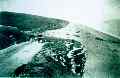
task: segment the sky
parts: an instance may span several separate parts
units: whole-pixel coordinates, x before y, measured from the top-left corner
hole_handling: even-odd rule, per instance
[[[8,11],[13,12],[24,13],[36,15],[50,17],[54,18],[63,19],[76,23],[85,25],[91,27],[95,29],[115,36],[119,36],[120,38],[120,33],[119,28],[120,30],[120,26],[118,24],[116,27],[112,24],[107,24],[103,21],[115,20],[113,19],[118,20],[120,19],[120,0],[0,0],[0,11]],[[113,21],[109,22],[112,23]]]
[[[101,27],[101,23],[103,22],[104,14],[104,0],[0,0],[0,8],[1,6],[0,10],[5,11],[17,12],[21,13],[25,13],[37,15],[50,17],[63,19],[82,24],[87,25],[94,28],[100,29]]]

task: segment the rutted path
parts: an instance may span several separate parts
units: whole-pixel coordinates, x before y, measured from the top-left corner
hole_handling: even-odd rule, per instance
[[[16,53],[11,56],[8,57],[10,58],[5,57],[4,59],[3,57],[4,61],[0,63],[0,76],[9,76],[12,70],[13,72],[15,69],[23,64],[25,64],[29,62],[30,60],[31,62],[32,57],[38,52],[39,52],[43,44],[44,43],[38,43],[37,41],[35,42],[28,42],[30,43],[26,42],[20,44],[16,44],[17,47],[14,47],[17,49],[11,52]],[[9,55],[9,52],[8,53],[7,55]],[[7,50],[9,51],[9,49]]]

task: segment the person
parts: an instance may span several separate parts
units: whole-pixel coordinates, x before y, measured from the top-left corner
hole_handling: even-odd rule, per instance
[[[44,42],[44,38],[42,34],[40,32],[38,35],[38,42],[42,42],[40,43]]]

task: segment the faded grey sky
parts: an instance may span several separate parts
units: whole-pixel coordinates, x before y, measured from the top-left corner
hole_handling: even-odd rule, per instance
[[[103,16],[103,7],[104,3],[103,1],[105,0],[2,0],[1,3],[2,10],[12,11],[25,13],[34,14],[42,16],[46,16],[50,17],[66,19],[74,22],[79,22],[79,23],[88,25],[94,27],[98,28],[99,27],[98,25],[102,22]]]
[[[0,0],[0,10],[5,11],[9,11],[23,13],[33,14],[37,15],[50,17],[63,19],[68,20],[74,22],[78,22],[78,23],[86,25],[99,30],[101,31],[111,33],[120,36],[120,32],[119,30],[120,26],[118,24],[116,27],[112,24],[113,25],[107,24],[109,25],[102,25],[104,24],[103,22],[107,20],[108,21],[112,19],[120,19],[120,1],[118,0]],[[112,20],[111,22],[113,22]]]

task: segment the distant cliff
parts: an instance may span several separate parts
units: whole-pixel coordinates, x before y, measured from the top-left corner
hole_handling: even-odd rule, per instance
[[[61,28],[65,26],[70,22],[67,21],[58,19],[50,18],[39,16],[27,14],[22,13],[8,12],[0,12],[0,25],[1,23],[0,28],[0,49],[3,49],[10,46],[11,45],[15,44],[13,43],[18,43],[23,42],[29,40],[29,38],[28,40],[29,36],[23,32],[25,31],[28,32],[26,31],[33,33],[39,32],[39,33],[43,32],[47,30],[52,30]]]
[[[107,32],[112,34],[120,38],[120,19],[111,19],[104,21],[104,28],[106,31]]]
[[[52,29],[56,29],[61,28],[67,25],[69,22],[64,20],[57,19],[44,17],[35,15],[26,14],[22,13],[9,12],[3,11],[5,12],[0,12],[0,23],[1,25],[12,26],[16,27],[21,30],[30,30],[39,28],[41,30],[38,32],[42,32],[49,29],[51,30]]]

